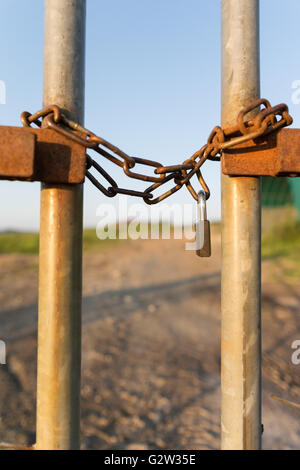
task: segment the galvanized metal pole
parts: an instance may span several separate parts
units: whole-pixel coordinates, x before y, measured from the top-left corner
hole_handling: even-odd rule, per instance
[[[37,419],[37,449],[78,449],[80,445],[80,380],[81,358],[81,313],[82,291],[82,232],[83,190],[82,185],[42,185],[41,196],[39,299],[38,348]],[[85,0],[45,0],[45,46],[44,69],[44,106],[56,104],[63,108],[67,115],[79,122],[83,122],[84,96],[85,17],[86,4]]]
[[[261,445],[261,212],[260,177],[229,177],[223,175],[222,180],[222,397],[222,449],[259,449]],[[238,111],[260,96],[259,76],[259,0],[222,0],[222,126],[235,124]]]

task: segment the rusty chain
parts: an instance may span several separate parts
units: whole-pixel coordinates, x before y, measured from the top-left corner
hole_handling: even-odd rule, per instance
[[[94,159],[87,155],[87,166],[86,177],[103,193],[110,198],[120,194],[142,197],[147,204],[155,204],[165,199],[176,192],[185,185],[194,199],[198,200],[198,191],[193,188],[191,181],[192,177],[196,176],[208,199],[210,195],[210,191],[201,173],[201,168],[206,160],[219,161],[223,150],[268,134],[293,123],[286,104],[282,104],[272,107],[269,101],[265,99],[259,99],[239,112],[236,125],[223,128],[216,126],[210,134],[206,144],[181,164],[168,166],[164,166],[158,162],[142,158],[129,156],[121,150],[82,126],[66,117],[58,106],[54,105],[32,114],[24,111],[20,117],[24,127],[28,127],[34,124],[40,127],[52,129],[93,151],[99,154],[121,168],[128,177],[152,183],[144,192],[120,188],[112,177]],[[154,168],[154,175],[150,176],[132,171],[138,165],[144,165]],[[173,179],[174,187],[153,199],[153,192]],[[90,171],[91,167],[95,170],[105,179],[109,185],[106,189]],[[252,119],[246,121],[245,118],[248,113],[252,112],[259,107],[259,113]]]

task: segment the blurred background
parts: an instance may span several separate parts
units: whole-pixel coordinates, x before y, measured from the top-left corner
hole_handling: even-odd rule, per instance
[[[98,240],[95,229],[99,221],[99,207],[108,202],[88,181],[85,186],[82,427],[82,448],[148,449],[211,449],[219,447],[220,383],[220,170],[217,163],[208,162],[203,170],[212,194],[208,204],[208,214],[212,222],[212,259],[202,260],[186,250],[183,240]],[[211,129],[220,122],[220,1],[177,0],[109,1],[87,0],[86,99],[86,126],[130,154],[156,160],[168,165],[183,161],[203,145]],[[263,298],[264,448],[297,449],[300,442],[299,411],[271,400],[271,392],[299,404],[299,366],[292,363],[292,343],[299,338],[300,232],[300,179],[264,178],[263,183]],[[35,416],[39,194],[39,183],[1,182],[0,253],[0,339],[7,343],[7,364],[0,367],[0,440],[29,444],[34,442]],[[10,0],[0,2],[1,82],[5,84],[5,103],[0,104],[0,125],[20,125],[19,115],[25,110],[32,112],[42,108],[43,64],[43,1]],[[294,120],[293,127],[300,127],[299,0],[261,0],[261,95],[273,103],[287,102]],[[139,183],[122,175],[115,166],[104,166],[122,186],[141,190]],[[189,193],[184,189],[168,199],[167,204],[192,204]],[[126,196],[119,196],[109,202],[115,210]],[[119,223],[126,223],[128,212],[119,212]],[[132,198],[127,200],[128,207],[140,201]],[[147,222],[147,212],[140,220]]]

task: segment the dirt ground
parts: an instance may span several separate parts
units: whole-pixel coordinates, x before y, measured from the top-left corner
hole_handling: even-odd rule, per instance
[[[216,233],[213,237],[213,255],[211,259],[199,259],[191,252],[186,252],[182,241],[131,241],[118,244],[107,253],[87,254],[84,258],[82,423],[82,449],[219,449],[220,416],[220,237]],[[32,444],[35,439],[36,337],[37,329],[37,257],[29,255],[0,255],[0,339],[7,342],[7,365],[0,367],[0,440],[22,444]],[[300,403],[300,367],[291,364],[292,342],[299,339],[300,281],[287,282],[283,277],[284,261],[263,262],[263,421],[265,429],[263,443],[264,449],[300,449],[300,411],[270,399],[270,393]]]

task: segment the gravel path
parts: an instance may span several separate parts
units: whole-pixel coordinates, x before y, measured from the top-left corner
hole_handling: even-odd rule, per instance
[[[99,449],[214,449],[219,447],[220,381],[220,241],[218,233],[213,235],[213,258],[200,260],[191,252],[185,252],[183,241],[132,241],[117,245],[107,253],[87,254],[84,259],[82,422],[82,448]],[[0,366],[0,440],[29,444],[34,443],[35,419],[37,288],[37,258],[33,256],[1,255],[0,260],[0,338],[7,342],[8,357],[6,366]],[[263,278],[264,416],[264,449],[296,449],[300,447],[300,412],[272,400],[269,393],[300,403],[300,367],[291,364],[291,343],[299,338],[300,282],[283,282],[283,265],[279,262],[264,262]]]

